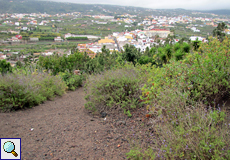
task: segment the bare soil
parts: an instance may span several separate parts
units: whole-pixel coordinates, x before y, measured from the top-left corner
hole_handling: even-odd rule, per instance
[[[48,101],[38,106],[31,108],[8,113],[0,113],[0,138],[21,138],[22,142],[21,154],[23,160],[42,159],[66,160],[89,159],[101,160],[126,159],[126,153],[130,151],[131,142],[143,144],[143,147],[149,144],[148,136],[151,129],[149,119],[145,117],[146,111],[144,107],[132,112],[133,116],[129,118],[122,113],[118,114],[108,114],[104,119],[100,115],[96,116],[89,113],[84,107],[85,101],[83,88],[80,88],[73,92],[69,92],[61,97],[57,97],[52,101]]]

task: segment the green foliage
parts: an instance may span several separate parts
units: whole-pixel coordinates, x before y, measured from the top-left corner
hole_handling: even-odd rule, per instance
[[[39,39],[40,41],[43,40],[54,40],[54,37],[40,37]]]
[[[124,47],[124,49],[125,49],[123,54],[122,55],[124,60],[129,61],[127,62],[132,62],[134,65],[135,67],[136,61],[138,61],[139,58],[141,54],[139,50],[138,49],[137,50],[135,46],[126,44]]]
[[[178,61],[183,59],[184,54],[181,50],[177,50],[175,54],[175,59]]]
[[[69,40],[88,40],[88,38],[86,37],[69,37],[65,39]]]
[[[143,160],[147,159],[150,160],[154,160],[156,158],[155,154],[151,148],[150,148],[147,150],[142,149],[137,147],[134,148],[129,151],[131,152],[126,153],[127,157],[127,159],[137,160],[141,160],[145,159]]]
[[[196,52],[199,48],[201,44],[201,40],[200,42],[197,38],[197,40],[192,42],[193,47]]]
[[[23,65],[21,61],[17,61],[16,64],[17,69],[18,68],[21,68]]]
[[[81,75],[75,75],[68,72],[60,72],[59,75],[66,84],[67,85],[69,90],[74,90],[78,87],[82,86],[83,76]]]
[[[190,45],[184,42],[182,47],[183,51],[183,52],[188,53],[189,53],[191,48]]]
[[[6,111],[8,111],[20,109],[26,107],[31,107],[35,105],[37,105],[48,99],[52,98],[56,95],[61,95],[65,93],[66,86],[64,82],[58,77],[49,75],[45,73],[42,73],[34,72],[31,74],[26,74],[22,72],[18,71],[17,73],[13,74],[8,74],[4,76],[0,76],[0,100],[1,98],[0,104],[1,110]]]
[[[154,47],[152,47],[149,52],[150,52],[150,57],[151,57],[156,54],[157,49]]]
[[[142,89],[143,92],[141,97],[148,106],[147,108],[149,112],[154,118],[154,131],[158,137],[150,137],[152,142],[149,147],[154,148],[149,155],[156,155],[156,158],[161,159],[230,159],[229,144],[230,144],[229,133],[230,126],[226,116],[226,111],[219,108],[215,108],[218,103],[230,90],[230,74],[229,76],[230,69],[229,52],[228,48],[230,41],[226,38],[221,42],[216,39],[210,39],[209,44],[203,43],[198,50],[199,53],[189,54],[182,60],[171,59],[169,63],[160,68],[153,66],[141,66],[143,70],[149,71],[148,77],[148,81]],[[148,156],[143,156],[143,151],[138,151],[134,149],[129,154],[129,158],[150,159]]]
[[[168,60],[171,59],[172,55],[172,47],[168,44],[167,44],[164,49],[165,49],[165,52]]]
[[[100,74],[92,75],[87,79],[85,84],[86,94],[85,99],[88,101],[85,105],[86,108],[91,110],[100,112],[104,111],[120,109],[123,109],[126,114],[130,117],[131,115],[130,110],[140,106],[138,99],[141,93],[139,88],[142,81],[141,77],[141,73],[137,69],[130,65],[126,65],[125,67],[116,69],[108,70]]]
[[[158,50],[157,56],[159,57],[158,60],[160,60],[161,63],[166,63],[167,61],[167,57],[165,53],[163,48],[161,47],[159,47]]]
[[[157,148],[155,155],[160,158],[171,159],[230,159],[229,146],[229,133],[230,126],[227,122],[226,115],[225,111],[216,110],[212,108],[207,109],[207,106],[201,103],[197,103],[194,105],[187,105],[186,100],[187,97],[183,95],[180,91],[175,88],[168,88],[161,93],[161,100],[153,106],[162,112],[151,112],[156,115],[155,121],[159,122],[154,125],[154,128],[159,138],[152,138],[152,143],[151,148]]]
[[[72,54],[67,57],[68,56],[61,56],[63,57],[56,55],[44,57],[40,56],[39,58],[38,65],[45,68],[46,70],[50,70],[51,71],[53,75],[57,75],[60,72],[64,72],[66,71],[70,73],[74,73],[72,72],[76,69],[82,69],[83,65],[83,59],[84,55],[81,53],[77,52],[73,54]]]
[[[214,38],[215,36],[222,42],[223,41],[225,36],[226,36],[224,32],[225,30],[226,28],[227,30],[227,27],[225,23],[223,22],[221,23],[219,23],[217,27],[213,30],[213,34]]]
[[[188,54],[184,60],[180,61],[182,52],[176,53],[177,58],[178,62],[171,58],[170,64],[166,64],[163,68],[157,68],[153,66],[151,70],[147,68],[150,72],[149,73],[149,83],[142,89],[146,92],[150,92],[149,97],[151,102],[155,102],[160,98],[160,94],[165,87],[178,87],[182,92],[189,91],[189,97],[194,99],[204,101],[205,103],[213,105],[213,100],[217,103],[230,91],[230,83],[229,85],[230,77],[229,73],[230,71],[229,51],[227,49],[230,42],[227,38],[221,43],[214,39],[215,40],[210,40],[209,44],[203,43],[200,49],[201,53]],[[154,82],[154,86],[150,85]]]
[[[152,62],[153,60],[154,59],[147,56],[141,56],[139,60],[138,59],[138,63],[142,65],[143,64],[147,64]]]
[[[11,73],[12,72],[12,68],[9,62],[6,62],[6,60],[0,60],[0,71],[2,75],[3,75],[7,73]]]
[[[176,43],[174,46],[174,50],[175,52],[179,50],[180,50],[181,47],[180,43]]]

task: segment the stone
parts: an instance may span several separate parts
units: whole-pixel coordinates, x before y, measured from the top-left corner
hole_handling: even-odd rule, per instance
[[[124,121],[118,121],[117,120],[116,125],[122,125],[120,124],[126,125],[126,122]]]
[[[104,119],[107,115],[107,113],[103,112],[101,114],[102,119],[103,117]]]

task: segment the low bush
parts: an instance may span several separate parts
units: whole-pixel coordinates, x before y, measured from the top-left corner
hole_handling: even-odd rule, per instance
[[[147,108],[150,114],[154,117],[152,120],[155,132],[151,132],[149,137],[152,139],[151,143],[147,152],[156,157],[156,159],[230,159],[230,154],[229,147],[230,142],[229,135],[230,125],[226,116],[226,111],[221,111],[220,108],[216,109],[223,97],[229,93],[230,89],[229,80],[230,82],[230,69],[229,52],[228,47],[230,42],[227,38],[221,43],[216,39],[210,39],[209,44],[204,43],[200,45],[199,49],[192,54],[186,54],[183,60],[170,59],[169,64],[163,65],[162,68],[143,66],[141,67],[148,72],[148,80],[142,89],[143,93],[141,98],[148,104]],[[128,155],[134,159],[152,159],[149,155],[141,153],[147,149],[137,151],[137,149],[132,149]]]
[[[150,142],[148,150],[144,149],[144,150],[134,148],[127,154],[130,159],[153,159],[150,157],[155,157],[159,159],[216,159],[230,159],[230,141],[229,137],[230,125],[227,120],[226,113],[225,111],[221,111],[220,108],[216,109],[209,107],[209,108],[201,102],[198,102],[194,105],[187,105],[186,101],[187,97],[182,95],[180,91],[175,88],[167,88],[161,95],[162,99],[154,106],[149,108],[152,113],[154,117],[154,131],[149,134]],[[155,112],[157,107],[159,109]]]
[[[191,46],[188,44],[184,42],[182,47],[183,51],[183,52],[188,53],[190,52]]]
[[[154,59],[147,56],[141,56],[139,60],[138,59],[138,63],[142,65],[143,64],[153,63],[152,62],[153,60]]]
[[[140,106],[141,103],[138,100],[141,93],[140,89],[142,81],[140,71],[136,68],[131,65],[125,65],[125,68],[119,68],[106,71],[101,74],[91,75],[86,81],[85,87],[86,93],[85,99],[87,100],[85,107],[90,110],[101,112],[110,110],[123,109],[125,113],[131,116],[130,110]]]
[[[68,72],[60,72],[59,75],[66,84],[67,85],[69,90],[74,90],[79,87],[83,85],[82,84],[84,77],[81,75],[75,75]]]
[[[213,106],[218,103],[224,96],[230,92],[230,61],[229,59],[230,53],[227,46],[230,44],[230,40],[226,39],[221,43],[215,39],[210,39],[209,44],[202,44],[199,51],[192,54],[187,54],[183,60],[179,60],[171,59],[169,64],[164,65],[161,69],[153,66],[149,71],[149,79],[147,84],[143,88],[143,94],[149,93],[145,99],[147,103],[152,103],[156,102],[161,98],[160,94],[164,89],[166,87],[176,87],[183,93],[189,91],[189,99],[191,98],[197,101],[201,101],[205,103]]]
[[[0,106],[3,111],[8,111],[15,110],[26,107],[31,107],[35,105],[37,105],[45,101],[45,100],[53,98],[56,95],[63,95],[65,92],[66,86],[64,82],[57,76],[52,76],[46,73],[41,73],[35,72],[31,74],[27,74],[20,72],[12,74],[8,74],[4,76],[0,76]]]

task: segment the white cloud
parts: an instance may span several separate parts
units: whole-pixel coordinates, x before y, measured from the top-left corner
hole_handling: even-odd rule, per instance
[[[230,1],[228,0],[96,0],[98,1],[92,0],[83,0],[85,1],[79,0],[53,0],[51,1],[68,2],[78,3],[91,4],[110,4],[115,5],[130,6],[143,7],[157,9],[172,9],[181,8],[185,9],[202,10],[221,9],[230,9]]]

